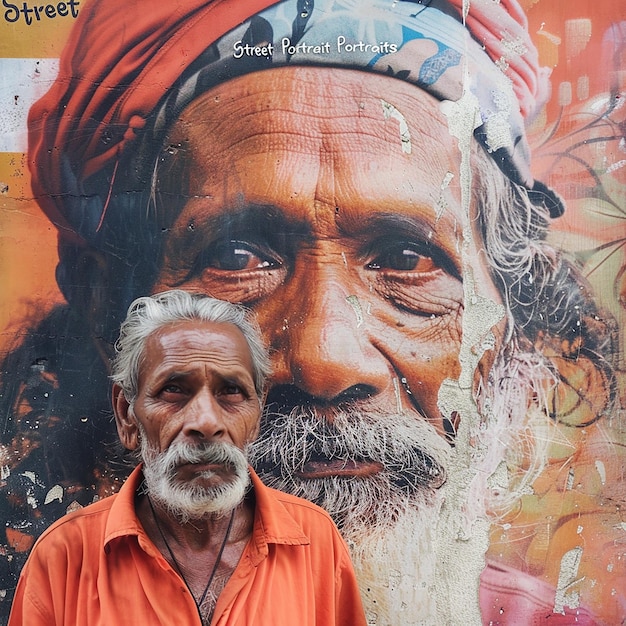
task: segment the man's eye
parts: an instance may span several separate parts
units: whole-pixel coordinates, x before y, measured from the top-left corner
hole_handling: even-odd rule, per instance
[[[238,394],[242,393],[242,392],[241,388],[237,385],[233,384],[229,385],[226,385],[223,390],[223,394],[224,393],[228,395]]]
[[[231,240],[210,247],[204,251],[196,261],[194,269],[201,270],[205,268],[211,268],[226,271],[245,271],[274,268],[280,266],[280,262],[249,243],[235,240]]]
[[[227,384],[222,387],[220,394],[226,401],[231,402],[239,402],[243,399],[249,398],[244,388],[236,384]]]
[[[183,392],[181,386],[177,384],[170,383],[166,385],[161,389],[161,394],[179,394]]]
[[[372,270],[386,270],[406,272],[416,271],[421,272],[428,272],[436,270],[437,266],[433,260],[426,252],[414,244],[400,243],[396,243],[387,246],[371,260],[366,264],[366,268]]]

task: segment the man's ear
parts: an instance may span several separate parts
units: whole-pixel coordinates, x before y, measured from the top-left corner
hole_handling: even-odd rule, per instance
[[[115,382],[112,391],[112,405],[115,417],[118,435],[123,446],[129,450],[135,450],[139,445],[139,429],[134,414],[122,388]]]

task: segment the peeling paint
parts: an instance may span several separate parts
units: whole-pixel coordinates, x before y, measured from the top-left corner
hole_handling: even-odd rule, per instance
[[[4,58],[0,58],[0,75],[2,79],[0,86],[0,152],[26,152],[27,148],[26,125],[26,118],[30,106],[48,90],[57,74],[59,65],[58,59]],[[19,106],[14,106],[19,102]]]
[[[439,221],[448,207],[448,204],[445,197],[445,192],[448,188],[454,177],[454,174],[451,172],[447,172],[440,186],[441,192],[437,200],[436,207],[436,220]]]
[[[565,607],[576,608],[579,606],[579,592],[570,588],[581,581],[577,580],[578,571],[583,553],[583,549],[579,546],[563,554],[561,561],[553,611],[556,613],[565,614]]]
[[[37,484],[37,479],[35,473],[30,471],[24,471],[26,472],[21,473],[21,475],[29,479],[32,483]]]
[[[46,505],[56,500],[62,503],[64,491],[62,487],[57,484],[50,489],[46,495],[44,502],[45,506]]]
[[[599,460],[595,460],[595,466],[597,471],[600,476],[601,483],[603,486],[606,482],[606,471],[605,466],[603,462]]]
[[[391,104],[382,99],[381,102],[385,119],[393,118],[399,122],[400,139],[402,146],[402,151],[405,153],[410,154],[412,150],[410,133],[408,125],[403,115]]]
[[[496,108],[484,121],[484,127],[486,134],[486,141],[489,151],[494,152],[503,148],[513,148],[512,143],[509,119],[512,105],[511,99],[505,91],[496,95],[492,98]]]
[[[355,313],[357,321],[357,328],[361,326],[364,320],[361,305],[356,295],[350,295],[346,297],[347,302],[351,305]]]
[[[446,485],[444,500],[438,524],[437,541],[438,566],[437,571],[437,608],[438,622],[448,624],[481,624],[481,614],[478,599],[479,578],[485,564],[485,555],[489,542],[489,521],[467,502],[482,453],[474,444],[474,433],[479,427],[481,419],[472,392],[472,384],[475,370],[485,350],[493,346],[492,328],[505,314],[502,306],[477,294],[471,261],[468,251],[473,239],[470,224],[471,173],[470,158],[473,133],[480,121],[477,99],[466,89],[463,96],[458,102],[445,101],[440,108],[446,116],[451,135],[457,138],[461,156],[460,182],[462,203],[465,215],[462,242],[464,305],[462,342],[459,357],[461,372],[458,380],[445,380],[439,391],[438,405],[444,416],[450,417],[454,412],[461,416]]]
[[[418,233],[426,248],[439,246],[442,221],[454,210],[455,217],[444,224],[462,261],[454,266],[463,283],[462,345],[458,357],[459,368],[442,385],[436,398],[430,392],[424,404],[428,420],[435,400],[445,420],[454,420],[447,435],[454,438],[446,484],[438,490],[439,499],[420,523],[410,519],[391,536],[380,536],[372,554],[382,556],[367,561],[368,622],[377,626],[413,626],[419,624],[481,624],[478,601],[479,578],[485,563],[489,537],[495,538],[488,556],[499,564],[519,566],[519,578],[510,586],[512,596],[524,593],[524,572],[549,585],[541,606],[565,615],[569,606],[581,606],[581,612],[610,612],[614,606],[624,607],[624,590],[619,583],[626,559],[624,548],[626,525],[623,502],[624,460],[610,448],[624,447],[624,408],[602,412],[594,407],[601,402],[605,383],[618,393],[618,401],[624,401],[624,349],[604,354],[607,364],[616,360],[620,364],[615,381],[597,380],[587,374],[578,377],[574,357],[565,364],[563,376],[556,365],[554,390],[533,389],[519,401],[518,421],[507,430],[509,396],[503,393],[493,399],[484,393],[476,405],[476,384],[503,385],[501,373],[512,379],[518,373],[507,363],[495,365],[488,380],[480,358],[486,362],[496,348],[498,335],[494,331],[505,309],[484,294],[484,274],[475,273],[474,247],[482,253],[480,241],[473,242],[469,205],[471,183],[470,144],[475,144],[473,129],[484,123],[490,151],[510,146],[509,120],[511,81],[503,72],[515,72],[515,56],[525,52],[522,42],[512,31],[496,25],[492,34],[505,50],[491,57],[503,73],[492,108],[480,112],[469,91],[482,87],[480,72],[466,78],[463,99],[441,105],[450,125],[450,145],[457,137],[462,160],[460,173],[451,161],[441,164],[426,203],[438,223],[429,225],[426,221]],[[613,311],[619,336],[623,338],[625,291],[623,255],[612,253],[617,237],[623,232],[623,179],[626,169],[623,92],[598,93],[598,76],[610,66],[602,67],[599,45],[589,45],[591,36],[601,33],[602,23],[591,19],[566,20],[577,0],[558,17],[550,15],[550,1],[531,2],[535,17],[545,3],[546,20],[534,34],[542,45],[541,58],[553,71],[552,94],[546,105],[559,110],[557,122],[547,106],[536,111],[537,117],[529,118],[528,135],[533,156],[532,173],[564,196],[567,206],[564,218],[551,223],[547,239],[530,244],[555,248],[576,260],[589,278],[600,305]],[[4,423],[7,440],[18,425],[11,449],[0,447],[0,477],[10,506],[6,526],[35,538],[46,518],[56,516],[64,507],[69,512],[82,507],[96,488],[101,495],[113,493],[122,481],[104,474],[84,492],[64,477],[64,487],[44,478],[61,474],[46,472],[38,461],[31,462],[42,449],[36,445],[45,438],[50,414],[46,409],[59,401],[60,392],[53,398],[45,389],[51,386],[51,369],[35,364],[27,375],[37,380],[22,397],[24,410],[10,417],[15,423]],[[33,233],[32,239],[18,232],[14,247],[37,248],[45,230],[52,232],[48,221],[42,228],[23,207],[35,201],[19,188],[26,186],[27,159],[9,155],[26,150],[25,115],[37,91],[46,90],[56,69],[56,59],[0,59],[0,146],[9,151],[0,183],[0,199],[5,203],[7,216],[18,215]],[[393,390],[386,398],[386,408],[402,409],[402,404],[421,404],[430,374],[438,366],[437,353],[414,348],[400,334],[391,355],[406,355],[424,368],[424,373],[389,367]],[[375,316],[363,327],[365,316],[379,315],[378,284],[369,279],[339,292],[355,312],[355,319],[347,312],[346,319],[364,343],[373,330],[382,328]],[[546,419],[547,397],[553,391],[560,401],[556,384],[567,379],[588,395],[581,398],[581,412],[598,410],[598,421],[584,420],[588,428],[579,428],[558,419]],[[409,108],[395,102],[399,109],[379,97],[391,92],[381,92],[374,101],[374,114],[391,138],[396,152],[412,153],[412,138],[421,143],[419,124],[409,127],[402,112],[410,119]],[[289,332],[291,318],[299,330],[307,321],[289,308],[289,302],[269,321],[277,346],[289,345],[279,332]],[[443,344],[446,340],[444,324],[435,313],[418,320],[403,309],[395,321],[398,330],[416,332],[412,321],[440,330]],[[543,357],[558,361],[560,349],[573,357],[568,342],[550,344],[550,337],[542,335],[534,349]],[[25,295],[36,301],[39,268],[36,263],[19,272]],[[76,427],[99,428],[99,412],[74,412],[71,420],[60,410],[61,419]],[[541,291],[542,282],[531,267],[512,277]],[[497,624],[524,619],[497,604],[492,624]],[[362,162],[367,176],[384,175],[384,161],[373,156],[370,163]],[[551,154],[567,155],[567,163],[554,172],[540,160]],[[421,191],[420,172],[412,180],[405,180],[407,196]],[[579,350],[575,360],[586,361],[584,333],[578,320]],[[582,56],[592,60],[599,70],[578,75]],[[494,517],[488,517],[482,498],[486,494],[495,505]],[[464,216],[456,216],[457,189],[461,189]],[[549,310],[538,307],[537,317],[548,326]],[[0,546],[0,553],[10,564],[14,557],[7,546]],[[349,270],[349,260],[343,252],[334,262]],[[19,529],[22,517],[36,520],[35,526]],[[510,331],[514,339],[526,339],[523,327]],[[199,230],[193,220],[183,225],[198,238]],[[363,101],[357,105],[363,118],[372,114]],[[526,401],[532,392],[538,403],[526,411]],[[428,291],[428,285],[407,284],[407,289]],[[602,325],[602,311],[586,323]],[[576,130],[574,144],[566,135],[568,126]],[[424,41],[410,41],[401,54],[411,54],[411,46]],[[290,191],[292,199],[303,193],[297,185]],[[335,221],[347,209],[334,206]],[[61,390],[65,399],[75,397],[68,387]],[[462,0],[463,12],[466,17],[471,0]],[[501,4],[502,0],[484,0],[484,6]],[[542,29],[546,23],[563,37]],[[6,342],[13,339],[10,329],[5,329]],[[393,289],[387,289],[387,300],[392,303]],[[7,299],[7,310],[12,309],[13,296]],[[19,496],[20,510],[11,508]],[[35,45],[32,57],[43,52]],[[361,7],[364,13],[370,10],[369,2]],[[6,224],[5,235],[15,237]],[[16,375],[9,382],[25,382]],[[18,556],[9,570],[17,570]],[[616,619],[605,619],[601,623],[618,623]],[[611,138],[612,125],[620,131]],[[511,452],[502,460],[507,444]],[[570,69],[563,71],[564,56]],[[404,375],[409,371],[412,389]],[[520,377],[519,388],[529,380]],[[85,395],[77,392],[75,404]],[[25,466],[35,471],[20,473]],[[585,125],[582,134],[577,119]],[[161,228],[164,237],[171,229]],[[7,591],[0,589],[0,601]],[[603,123],[593,130],[597,119]],[[585,546],[571,549],[577,542]],[[74,497],[81,501],[67,504]],[[58,54],[58,46],[49,51]],[[169,153],[179,150],[170,146]]]
[[[400,386],[397,378],[392,378],[393,384],[396,401],[396,410],[401,413],[403,409],[402,403],[402,399],[400,390]]]
[[[68,506],[66,510],[66,514],[82,509],[84,507],[79,503],[73,500]]]

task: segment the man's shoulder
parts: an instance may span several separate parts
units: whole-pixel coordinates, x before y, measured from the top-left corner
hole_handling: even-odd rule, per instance
[[[136,534],[138,526],[134,505],[134,495],[142,475],[141,468],[137,467],[125,481],[117,493],[103,498],[83,507],[66,514],[51,525],[39,538],[38,543],[49,542],[51,537],[55,538],[56,542],[75,539],[83,537],[91,543],[98,537],[128,534]]]
[[[281,491],[263,484],[263,487],[272,498],[280,503],[289,514],[301,524],[306,520],[315,528],[331,527],[336,530],[336,526],[327,511],[309,500]]]
[[[316,516],[321,516],[331,520],[330,516],[325,509],[306,499],[277,489],[267,485],[266,483],[258,479],[261,483],[264,490],[273,498],[279,501],[287,508],[293,508],[310,512],[311,515]]]

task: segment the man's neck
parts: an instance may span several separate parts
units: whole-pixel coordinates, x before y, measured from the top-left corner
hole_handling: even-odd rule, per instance
[[[254,498],[248,497],[233,510],[216,513],[209,513],[202,517],[183,522],[146,494],[136,496],[136,513],[150,539],[159,547],[163,542],[162,534],[170,544],[182,550],[203,551],[219,549],[227,530],[230,526],[228,543],[236,543],[248,539],[251,534],[254,516]]]
[[[150,539],[173,569],[180,575],[192,594],[204,622],[209,623],[218,597],[237,565],[251,535],[254,516],[254,501],[248,497],[232,511],[219,514],[212,514],[183,523],[145,495],[138,496],[136,504],[137,515]]]

